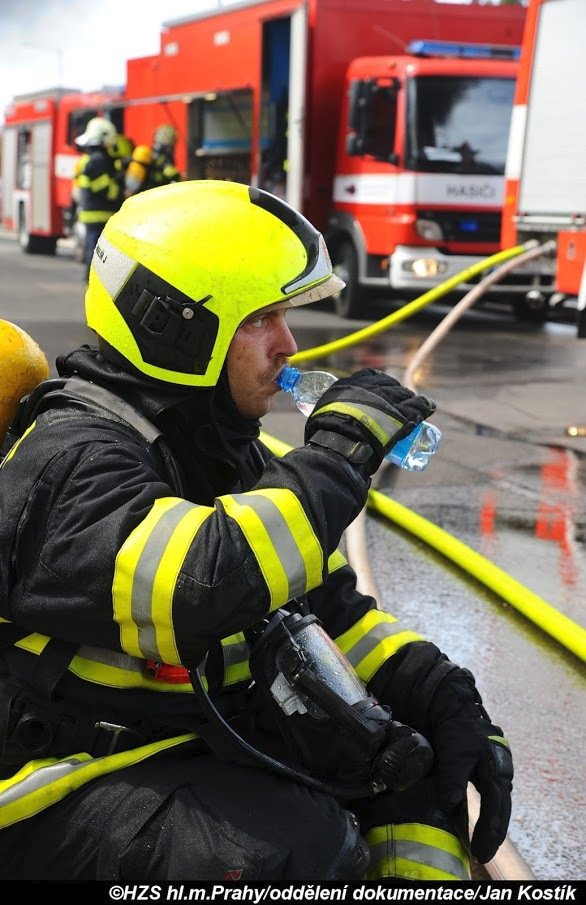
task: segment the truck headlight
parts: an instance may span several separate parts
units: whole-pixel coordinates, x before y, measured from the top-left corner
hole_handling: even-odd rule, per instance
[[[429,241],[442,241],[444,238],[443,232],[440,224],[435,221],[427,219],[417,219],[415,225],[416,233],[422,238]]]
[[[416,277],[423,278],[428,278],[435,277],[443,273],[447,270],[447,265],[445,261],[430,257],[426,258],[421,257],[401,262],[401,266],[403,270],[413,273]]]

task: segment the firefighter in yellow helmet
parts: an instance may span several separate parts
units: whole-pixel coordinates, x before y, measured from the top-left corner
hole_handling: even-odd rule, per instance
[[[152,147],[148,145],[137,145],[134,149],[127,168],[125,178],[125,193],[126,197],[151,188],[169,184],[181,180],[181,174],[175,164],[174,156],[177,134],[174,127],[168,124],[160,126],[155,130]]]
[[[16,442],[0,470],[0,597],[4,622],[0,807],[0,850],[4,879],[133,881],[354,882],[388,876],[465,881],[469,876],[465,793],[469,777],[477,783],[484,802],[472,845],[479,858],[490,858],[507,833],[512,766],[506,743],[483,709],[472,676],[357,590],[355,574],[337,548],[344,531],[365,504],[371,476],[390,447],[436,408],[383,373],[367,369],[340,380],[321,398],[307,422],[305,444],[275,459],[259,438],[260,419],[270,410],[278,390],[275,378],[297,348],[286,319],[289,308],[326,298],[340,290],[322,236],[298,212],[267,192],[227,181],[181,182],[134,196],[108,221],[96,247],[86,298],[87,323],[97,336],[97,347],[84,346],[57,359],[59,379],[39,386],[20,407]],[[262,684],[265,653],[286,617],[309,628],[318,620],[346,658],[355,683],[429,737],[437,759],[433,774],[401,792],[382,785],[365,798],[337,793],[341,780],[361,790],[372,766],[369,754],[351,746],[342,727],[301,706],[278,666],[274,682]],[[307,713],[315,724],[303,743]]]

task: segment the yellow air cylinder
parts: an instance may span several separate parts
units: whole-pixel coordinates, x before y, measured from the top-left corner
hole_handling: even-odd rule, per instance
[[[146,145],[137,145],[133,152],[125,173],[125,189],[127,194],[133,194],[139,191],[145,182],[149,167],[152,161],[152,149]]]
[[[23,330],[11,322],[0,319],[0,440],[2,439],[15,414],[20,399],[33,389],[36,385],[49,376],[49,366],[45,355],[37,343]]]

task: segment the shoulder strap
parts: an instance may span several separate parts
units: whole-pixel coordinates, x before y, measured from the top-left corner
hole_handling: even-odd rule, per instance
[[[142,437],[153,454],[153,464],[163,479],[167,481],[177,495],[183,497],[186,491],[177,464],[161,431],[135,407],[110,390],[78,377],[73,377],[68,379],[58,378],[41,382],[28,396],[24,397],[10,426],[0,452],[0,461],[7,455],[14,443],[18,440],[40,411],[50,408],[52,402],[66,403],[70,401],[82,403],[97,416],[129,426]]]
[[[149,447],[157,453],[155,466],[159,472],[162,465],[165,472],[162,476],[171,486],[177,495],[183,497],[186,491],[176,462],[162,432],[136,408],[111,391],[80,378],[73,377],[66,381],[62,390],[58,391],[55,395],[64,398],[88,403],[99,410],[98,414],[102,417],[123,422],[143,437]]]
[[[73,377],[66,380],[58,379],[45,381],[22,400],[2,450],[2,455],[6,455],[11,447],[19,438],[40,411],[49,408],[51,401],[80,402],[86,405],[93,415],[129,426],[145,440],[151,454],[153,465],[162,478],[168,482],[178,496],[184,496],[184,488],[178,467],[162,432],[133,406],[109,390],[80,378]],[[78,645],[51,639],[40,655],[29,679],[31,687],[50,698],[78,649]],[[30,633],[9,622],[3,621],[0,625],[0,648],[11,646]]]
[[[119,419],[128,424],[144,437],[148,445],[153,445],[158,439],[163,437],[161,431],[154,425],[133,406],[114,393],[102,387],[79,378],[74,377],[68,379],[65,383],[62,391],[58,393],[59,396],[84,402],[89,402],[101,409],[100,414],[111,418],[113,414]]]

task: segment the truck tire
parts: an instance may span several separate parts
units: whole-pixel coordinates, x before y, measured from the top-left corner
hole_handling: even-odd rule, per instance
[[[356,251],[352,242],[345,240],[335,247],[332,254],[332,259],[334,273],[347,284],[342,291],[333,297],[336,313],[341,317],[355,319],[364,316],[361,293],[358,283],[358,260]]]
[[[518,298],[513,301],[513,312],[516,318],[520,322],[538,325],[544,324],[548,320],[549,310],[547,299],[537,302],[534,300],[529,301],[525,298]]]
[[[33,235],[28,232],[24,211],[21,207],[19,214],[18,237],[19,244],[23,252],[27,254],[39,254],[54,255],[56,250],[57,238],[50,236],[43,236]]]

